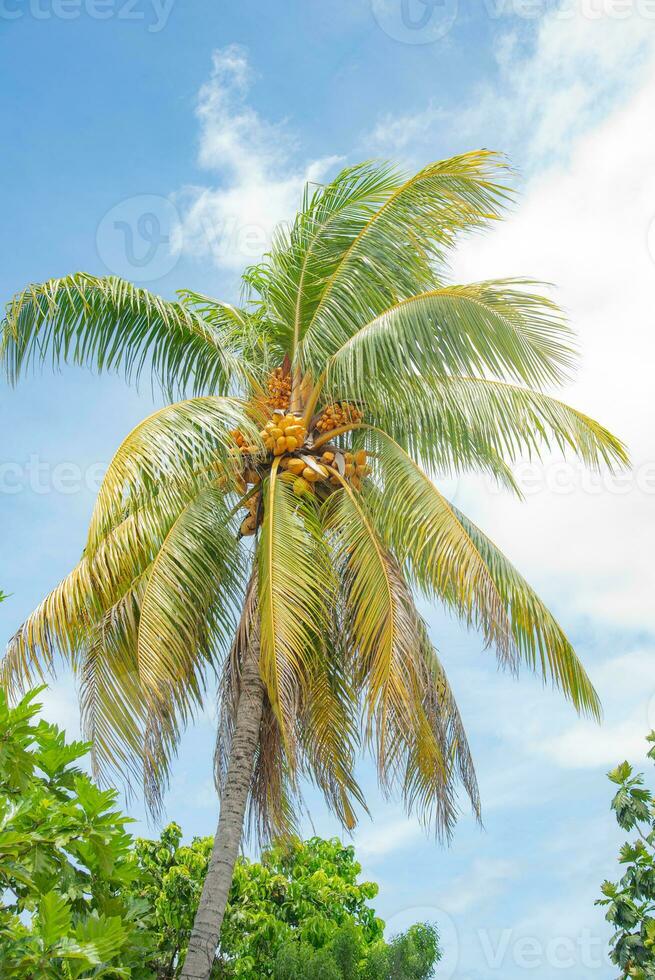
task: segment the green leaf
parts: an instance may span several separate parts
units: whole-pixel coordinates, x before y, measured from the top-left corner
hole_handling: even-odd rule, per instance
[[[37,930],[46,948],[53,946],[63,937],[67,935],[71,927],[71,912],[68,902],[54,890],[43,895],[39,902],[37,914]]]

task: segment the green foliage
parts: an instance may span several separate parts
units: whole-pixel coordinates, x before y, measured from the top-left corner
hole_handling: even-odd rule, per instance
[[[369,904],[378,892],[375,883],[357,881],[361,870],[352,849],[335,840],[312,839],[304,843],[294,838],[265,850],[259,863],[242,858],[236,868],[221,935],[220,956],[215,964],[214,977],[235,980],[257,980],[266,976],[281,980],[425,980],[430,977],[439,953],[436,930],[428,925],[415,926],[388,944],[383,940],[383,924]],[[181,829],[173,823],[164,830],[159,840],[136,840],[134,850],[140,873],[132,884],[133,895],[151,908],[155,950],[149,962],[156,978],[175,978],[185,953],[212,846],[211,838],[195,838],[190,845],[181,845]]]
[[[36,719],[40,706],[35,700],[41,689],[36,689],[11,708],[0,690],[0,896],[0,959],[3,977],[38,978],[124,977],[145,978],[152,975],[142,967],[151,940],[145,925],[146,906],[130,896],[129,885],[138,868],[131,855],[131,836],[124,830],[128,819],[115,810],[115,791],[101,791],[76,764],[89,748],[84,742],[67,743],[58,727]]]
[[[618,882],[605,881],[601,888],[604,897],[595,904],[607,907],[606,917],[617,929],[611,941],[611,960],[622,970],[620,977],[638,980],[653,980],[655,976],[655,804],[652,794],[644,785],[643,775],[634,773],[629,763],[625,761],[608,774],[609,779],[619,787],[611,803],[618,823],[626,831],[637,831],[636,840],[623,844],[618,861],[626,870]],[[655,731],[646,737],[651,746],[647,754],[651,760],[655,760]]]
[[[39,687],[11,708],[0,690],[0,923],[0,960],[3,978],[132,978],[136,980],[171,980],[178,976],[198,905],[212,847],[212,837],[198,838],[183,845],[181,828],[172,822],[157,840],[133,839],[125,828],[130,821],[115,808],[116,792],[100,790],[78,764],[90,747],[84,742],[67,742],[58,727],[37,719]],[[383,941],[383,924],[369,904],[378,892],[375,883],[357,881],[361,870],[352,849],[335,840],[312,839],[306,842],[291,839],[265,850],[259,863],[241,859],[236,868],[221,937],[221,952],[213,976],[246,980],[263,977],[329,980],[426,980],[439,954],[435,929],[418,925],[388,944]]]
[[[316,949],[307,943],[290,941],[283,946],[276,957],[273,973],[274,980],[427,980],[434,976],[434,966],[440,955],[436,928],[425,924],[414,925],[404,934],[387,944],[380,940],[370,945],[364,943],[359,932],[353,924],[345,924],[337,929],[329,943],[321,949]]]
[[[149,961],[153,976],[160,978],[172,978],[178,975],[180,962],[186,950],[206,872],[213,842],[211,837],[195,838],[190,845],[181,845],[182,831],[178,824],[171,823],[163,831],[158,840],[136,839],[134,846],[134,853],[139,872],[131,884],[132,896],[147,905],[151,914],[150,923],[154,936],[153,952]]]
[[[240,978],[273,977],[277,980],[404,980],[424,980],[430,976],[439,954],[436,931],[431,926],[417,926],[387,945],[383,938],[383,924],[369,904],[378,892],[377,884],[357,881],[362,868],[356,861],[353,847],[343,845],[338,839],[326,840],[314,838],[305,842],[291,839],[265,850],[259,864],[243,860],[237,865],[221,936],[221,963],[218,976]]]

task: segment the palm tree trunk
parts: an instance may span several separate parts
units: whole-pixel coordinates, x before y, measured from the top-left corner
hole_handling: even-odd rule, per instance
[[[240,690],[226,779],[221,799],[219,819],[212,852],[180,980],[209,980],[219,940],[221,928],[242,836],[244,819],[259,736],[263,705],[264,689],[259,672],[259,643],[250,643],[241,666]]]

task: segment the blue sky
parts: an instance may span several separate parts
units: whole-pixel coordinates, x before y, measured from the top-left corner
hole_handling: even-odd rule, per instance
[[[612,874],[619,837],[608,809],[607,768],[625,757],[641,762],[644,736],[655,723],[653,592],[653,289],[655,274],[655,134],[651,121],[655,87],[655,13],[648,1],[590,0],[566,6],[524,0],[423,4],[410,0],[403,24],[401,0],[218,4],[188,0],[0,0],[0,99],[5,137],[0,162],[3,210],[0,290],[5,300],[24,284],[76,270],[123,274],[169,297],[182,286],[236,300],[239,269],[263,251],[274,223],[292,214],[305,180],[331,173],[344,161],[384,155],[410,166],[482,145],[509,152],[522,194],[508,222],[485,237],[465,243],[455,257],[452,276],[463,281],[498,275],[530,275],[553,283],[579,334],[583,361],[567,398],[601,419],[629,443],[635,467],[622,481],[588,478],[574,465],[518,466],[526,502],[512,502],[473,478],[448,487],[459,504],[490,533],[538,588],[569,631],[603,698],[606,719],[600,728],[579,720],[558,698],[527,675],[517,681],[498,673],[490,653],[437,609],[427,614],[468,728],[483,794],[485,831],[464,814],[450,849],[438,848],[396,804],[378,799],[369,765],[360,773],[371,793],[373,822],[364,821],[354,837],[366,873],[382,885],[377,907],[392,931],[422,917],[438,921],[448,954],[439,976],[460,979],[608,980],[615,974],[601,954],[608,932],[594,903],[602,878]],[[16,391],[0,390],[4,432],[0,460],[0,587],[14,594],[0,609],[0,635],[6,637],[79,557],[99,475],[126,431],[152,407],[146,384],[140,395],[116,379],[69,369],[28,379]],[[166,805],[188,834],[213,832],[217,806],[210,779],[214,708],[209,698],[206,713],[185,737]],[[48,715],[76,731],[75,687],[64,673],[46,695]],[[331,833],[336,829],[315,800],[306,832]]]

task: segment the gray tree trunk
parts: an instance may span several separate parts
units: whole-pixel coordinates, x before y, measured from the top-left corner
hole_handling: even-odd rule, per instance
[[[241,670],[240,689],[227,774],[221,800],[219,819],[210,861],[180,980],[209,980],[219,940],[221,928],[242,836],[244,820],[262,716],[264,689],[259,672],[259,644],[252,643],[244,657]]]

